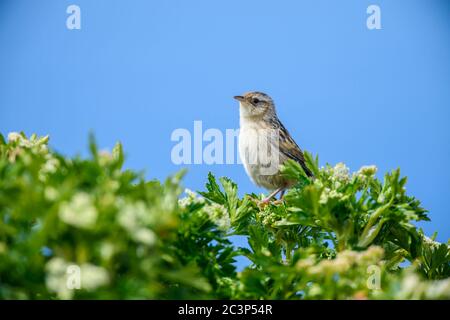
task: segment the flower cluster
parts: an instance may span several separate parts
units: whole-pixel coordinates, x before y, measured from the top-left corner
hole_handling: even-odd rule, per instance
[[[229,214],[227,210],[224,205],[216,203],[207,203],[204,198],[200,196],[195,192],[189,189],[185,189],[186,196],[178,200],[179,205],[184,208],[190,205],[195,204],[199,204],[203,206],[202,210],[208,215],[209,219],[215,223],[219,229],[225,231],[229,229],[231,225]]]
[[[55,292],[60,299],[72,299],[75,290],[82,290],[93,291],[102,286],[106,285],[111,281],[108,272],[104,268],[88,263],[84,263],[79,266],[73,263],[68,262],[62,258],[56,257],[48,261],[46,265],[47,274],[46,279],[46,286],[51,292]]]
[[[136,242],[149,246],[153,246],[156,242],[157,238],[156,234],[149,228],[152,222],[151,219],[152,215],[151,213],[143,201],[132,203],[121,203],[118,215],[118,222],[129,234]]]
[[[97,219],[98,213],[92,198],[90,195],[84,192],[80,192],[75,194],[69,202],[63,202],[60,207],[59,216],[62,221],[70,225],[80,228],[84,228],[88,229],[94,227]]]
[[[333,188],[337,189],[350,181],[349,168],[343,163],[339,163],[334,166],[335,167],[327,166],[324,170],[325,174],[328,175],[330,181]]]
[[[347,272],[352,269],[362,265],[366,267],[370,265],[374,265],[379,264],[384,254],[384,250],[380,247],[376,246],[372,246],[365,251],[359,252],[351,250],[346,250],[338,253],[334,259],[325,259],[316,264],[313,260],[300,260],[297,264],[297,268],[302,269],[307,268],[307,273],[314,275],[322,275],[322,276],[338,274]]]

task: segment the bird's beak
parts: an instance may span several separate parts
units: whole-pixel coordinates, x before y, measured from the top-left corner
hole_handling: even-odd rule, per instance
[[[242,96],[234,96],[234,100],[235,99],[239,101],[243,101],[244,99],[244,97]]]

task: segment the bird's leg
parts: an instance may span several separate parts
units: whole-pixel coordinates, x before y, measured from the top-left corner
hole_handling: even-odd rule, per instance
[[[263,204],[268,204],[272,198],[276,196],[278,193],[283,191],[284,189],[284,187],[281,187],[279,188],[274,191],[267,197],[260,202]]]
[[[277,204],[276,205],[283,203],[283,197],[285,193],[286,189],[287,188],[283,188],[281,191],[279,199],[273,202],[273,204]]]

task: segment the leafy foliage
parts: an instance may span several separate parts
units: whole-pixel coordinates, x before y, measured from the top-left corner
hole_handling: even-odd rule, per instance
[[[450,252],[448,244],[438,243],[426,236],[414,226],[413,221],[429,220],[418,199],[405,194],[406,179],[397,170],[385,175],[383,181],[376,179],[376,166],[367,166],[352,174],[344,164],[319,168],[318,159],[307,153],[305,157],[315,178],[310,180],[296,162],[287,162],[282,172],[299,183],[286,194],[284,201],[275,201],[266,206],[261,206],[257,195],[238,196],[238,186],[227,178],[216,179],[209,173],[205,191],[197,194],[187,189],[182,199],[181,172],[162,182],[145,180],[141,173],[122,169],[124,158],[122,146],[118,143],[110,153],[98,150],[94,141],[90,141],[90,156],[87,160],[79,157],[67,158],[47,148],[48,138],[12,133],[6,139],[0,135],[0,299],[13,299],[276,299],[450,299]],[[247,237],[248,246],[238,248],[229,239],[234,235]],[[250,259],[250,264],[238,273],[235,260],[239,255]],[[80,276],[80,287],[76,286],[76,275]]]

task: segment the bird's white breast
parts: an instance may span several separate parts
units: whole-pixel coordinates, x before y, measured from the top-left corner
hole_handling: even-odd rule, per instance
[[[273,147],[275,144],[273,139],[279,139],[269,130],[265,129],[261,122],[256,120],[246,118],[241,116],[239,138],[239,153],[241,160],[248,175],[254,183],[265,188],[270,190],[277,187],[270,177],[276,174],[279,168],[279,156],[277,151]],[[268,146],[272,146],[269,156],[265,148]]]

